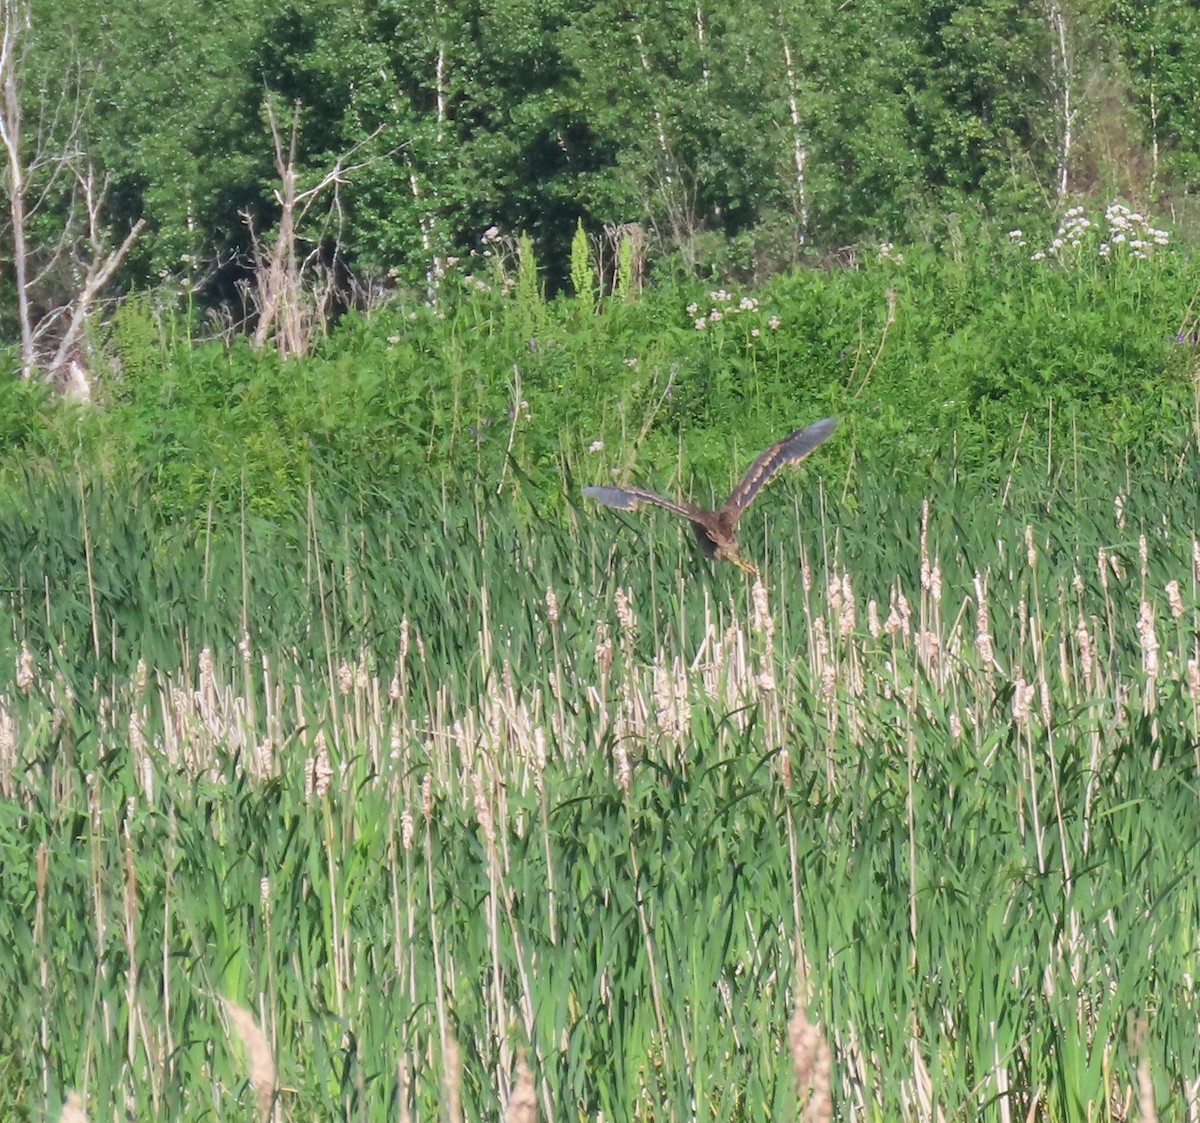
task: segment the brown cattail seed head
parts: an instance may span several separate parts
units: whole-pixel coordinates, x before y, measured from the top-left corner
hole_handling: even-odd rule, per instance
[[[1171,614],[1174,619],[1179,619],[1183,616],[1184,612],[1180,583],[1177,579],[1167,582],[1166,589],[1166,593]]]
[[[31,653],[25,643],[22,643],[21,649],[18,659],[16,679],[17,688],[24,694],[28,694],[32,687],[34,681],[33,658]]]

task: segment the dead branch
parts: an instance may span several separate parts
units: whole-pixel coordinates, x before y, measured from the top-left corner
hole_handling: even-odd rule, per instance
[[[328,214],[338,216],[335,245],[340,242],[342,214],[339,188],[349,175],[376,162],[378,155],[354,163],[349,160],[382,132],[382,125],[336,158],[334,165],[310,187],[300,190],[296,165],[301,106],[295,102],[286,146],[269,97],[266,101],[266,114],[272,141],[279,184],[274,193],[280,212],[279,225],[269,244],[256,232],[251,214],[242,212],[250,236],[255,269],[248,293],[259,314],[252,342],[259,350],[273,337],[282,357],[307,353],[314,331],[323,330],[336,293],[332,276],[318,265],[319,247],[314,247],[303,260],[297,260],[301,226],[313,205],[332,191]]]

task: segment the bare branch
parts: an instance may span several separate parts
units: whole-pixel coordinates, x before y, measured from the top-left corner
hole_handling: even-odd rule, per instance
[[[140,235],[146,224],[144,217],[136,222],[120,245],[103,259],[95,258],[90,264],[84,286],[74,300],[67,329],[63,334],[58,348],[50,364],[50,372],[56,372],[64,366],[73,349],[78,346],[83,334],[83,329],[95,299],[124,259]],[[99,253],[99,242],[93,239],[93,244]]]
[[[315,330],[322,330],[337,294],[333,270],[320,265],[321,251],[319,241],[303,258],[299,259],[300,227],[316,202],[331,195],[328,215],[337,217],[335,242],[340,239],[342,216],[340,188],[350,175],[380,159],[376,155],[351,164],[350,159],[383,132],[383,125],[338,156],[333,166],[312,185],[302,190],[298,187],[297,154],[302,105],[294,103],[285,157],[283,135],[268,95],[264,111],[270,131],[279,183],[273,193],[280,209],[279,225],[269,244],[259,236],[248,213],[242,213],[250,235],[255,264],[254,276],[244,292],[259,314],[252,342],[260,349],[272,338],[282,356],[306,353]]]

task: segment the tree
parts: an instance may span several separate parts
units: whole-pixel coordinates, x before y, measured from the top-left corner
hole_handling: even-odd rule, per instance
[[[75,69],[50,101],[51,111],[40,115],[35,129],[26,134],[22,88],[31,15],[25,0],[0,0],[0,141],[5,157],[4,191],[7,196],[8,227],[14,275],[22,377],[31,378],[40,365],[49,380],[61,382],[78,397],[90,397],[90,382],[82,349],[86,324],[101,294],[145,226],[143,220],[136,221],[119,245],[112,247],[104,218],[106,181],[83,146],[82,133],[86,95]]]
[[[259,350],[273,337],[282,358],[308,353],[313,331],[324,327],[334,295],[333,269],[320,261],[320,244],[300,258],[301,226],[312,208],[324,197],[331,196],[329,215],[336,216],[340,211],[338,191],[348,176],[371,162],[345,163],[360,145],[339,156],[332,167],[317,182],[306,188],[300,188],[297,161],[297,143],[301,118],[301,104],[295,103],[286,147],[268,95],[265,111],[272,139],[279,184],[275,197],[280,209],[279,227],[268,245],[255,232],[253,218],[247,211],[245,218],[252,239],[255,267],[250,287],[258,318],[252,342]],[[341,233],[334,234],[333,251],[336,255]],[[314,286],[305,282],[310,276],[318,281]]]

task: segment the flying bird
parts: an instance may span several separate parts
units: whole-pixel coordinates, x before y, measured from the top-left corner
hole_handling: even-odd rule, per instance
[[[728,560],[749,573],[757,573],[756,567],[745,558],[735,535],[736,524],[759,491],[780,468],[803,460],[832,434],[837,423],[835,418],[826,418],[792,433],[771,445],[752,463],[725,503],[714,512],[684,501],[669,500],[641,488],[600,486],[583,488],[584,496],[617,509],[636,509],[642,502],[655,505],[687,519],[691,524],[701,550],[706,556],[718,560]]]

